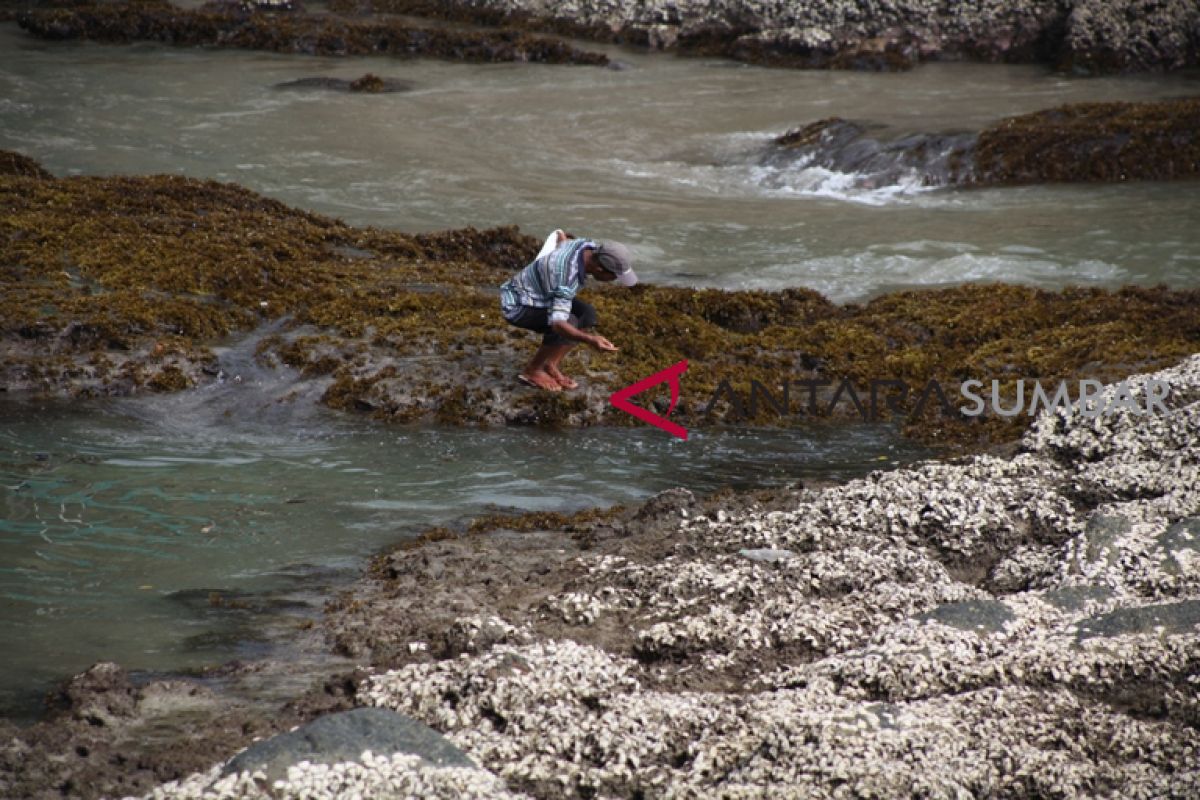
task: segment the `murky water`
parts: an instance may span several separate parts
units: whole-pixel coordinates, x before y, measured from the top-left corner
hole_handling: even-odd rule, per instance
[[[998,118],[1071,101],[1160,98],[1198,92],[1196,77],[1122,77],[1070,81],[1035,67],[932,65],[899,75],[784,71],[608,50],[630,69],[455,64],[42,42],[4,24],[0,29],[0,146],[32,155],[57,174],[174,173],[236,182],[296,205],[360,223],[411,231],[516,223],[537,234],[555,227],[632,242],[648,281],[728,287],[811,286],[839,300],[855,300],[898,287],[1003,279],[1040,285],[1151,283],[1200,286],[1200,194],[1193,184],[1045,187],[979,191],[927,190],[907,179],[873,187],[828,170],[763,162],[771,138],[793,127],[834,115],[876,124],[878,135],[976,129]],[[922,456],[884,428],[698,433],[684,443],[650,430],[586,431],[383,429],[319,411],[263,408],[253,381],[180,396],[69,409],[7,402],[0,409],[0,707],[25,711],[47,683],[104,658],[144,671],[193,667],[255,652],[262,622],[225,614],[214,593],[261,612],[316,613],[313,589],[353,574],[366,554],[405,535],[491,508],[565,510],[637,500],[666,487],[775,484],[813,476],[846,477]],[[277,83],[319,75],[354,79],[367,71],[413,82],[411,93],[370,96],[273,89]]]
[[[288,202],[360,223],[412,231],[517,223],[537,235],[555,227],[632,242],[650,281],[732,287],[810,286],[840,300],[860,299],[892,288],[983,280],[1017,281],[1039,285],[1200,284],[1200,194],[1193,183],[929,191],[905,179],[874,188],[856,185],[853,177],[815,168],[762,165],[770,138],[791,128],[833,115],[878,125],[881,137],[916,131],[974,130],[1005,116],[1082,100],[1142,100],[1200,93],[1197,76],[1133,76],[1072,80],[1033,66],[935,64],[897,75],[771,70],[715,60],[681,59],[609,49],[629,70],[531,65],[474,65],[375,58],[334,59],[229,51],[180,50],[147,45],[121,47],[36,41],[10,25],[0,27],[0,145],[35,156],[57,173],[179,173],[240,183]],[[413,82],[409,93],[368,96],[271,88],[278,83],[319,74],[353,79],[368,71]]]

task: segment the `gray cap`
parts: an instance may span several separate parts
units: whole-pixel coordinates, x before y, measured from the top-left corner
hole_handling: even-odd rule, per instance
[[[634,286],[637,282],[637,277],[632,268],[633,260],[632,253],[621,243],[610,241],[597,242],[595,257],[602,268],[614,274],[618,283],[624,286]]]

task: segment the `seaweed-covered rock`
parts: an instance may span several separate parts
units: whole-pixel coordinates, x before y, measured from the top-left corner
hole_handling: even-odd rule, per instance
[[[1051,182],[1115,182],[1139,180],[1178,180],[1200,178],[1200,97],[1150,102],[1123,102],[1071,104],[1001,120],[979,133],[922,133],[889,138],[867,124],[835,118],[819,120],[775,138],[777,148],[764,157],[770,164],[792,161],[845,173],[864,186],[893,185],[910,179],[928,187],[952,184],[993,185]]]
[[[48,172],[35,160],[16,152],[0,150],[0,175],[6,175],[30,177],[45,180],[51,179],[52,175]]]
[[[1139,103],[1092,103],[1074,104],[1006,119],[981,132],[974,151],[976,183],[995,184],[1065,181],[1169,180],[1200,177],[1200,98]]]
[[[498,311],[497,286],[536,252],[537,240],[512,228],[409,235],[351,226],[289,207],[236,186],[167,176],[38,178],[0,175],[0,243],[0,382],[8,391],[75,396],[182,390],[222,379],[211,344],[221,337],[274,324],[256,348],[259,364],[304,382],[305,393],[332,407],[398,422],[422,419],[448,424],[625,425],[636,422],[608,404],[611,392],[686,358],[691,362],[675,417],[688,427],[751,420],[763,424],[788,424],[797,418],[858,416],[849,396],[868,397],[870,380],[884,376],[906,382],[911,391],[898,411],[876,410],[906,421],[912,434],[976,444],[1016,438],[1031,416],[962,418],[934,403],[919,403],[920,388],[936,378],[952,393],[963,375],[1038,376],[1041,381],[1078,378],[1118,379],[1140,365],[1168,363],[1200,348],[1195,291],[1070,289],[1054,292],[1007,285],[978,285],[885,295],[860,306],[838,307],[812,290],[728,291],[644,285],[625,292],[597,286],[589,296],[599,311],[601,331],[623,346],[619,360],[584,351],[571,357],[583,384],[578,391],[554,396],[520,386],[511,377],[532,337],[505,324]],[[780,390],[780,378],[812,382],[812,393]],[[1065,324],[1073,327],[1070,342],[1058,334]]]
[[[604,65],[609,61],[603,54],[582,51],[564,42],[514,31],[475,31],[410,26],[394,19],[350,21],[333,15],[294,13],[279,15],[264,13],[256,6],[238,6],[188,10],[176,7],[162,0],[149,0],[144,2],[85,5],[65,9],[37,10],[21,14],[18,20],[22,28],[34,35],[53,40],[86,40],[107,43],[150,41],[171,45],[222,47],[329,56],[384,54],[402,58],[431,57],[472,62],[532,62]]]

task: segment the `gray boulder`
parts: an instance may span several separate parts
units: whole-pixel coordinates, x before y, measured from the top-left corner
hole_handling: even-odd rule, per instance
[[[362,752],[370,750],[374,755],[390,755],[400,752],[420,756],[429,766],[478,768],[470,758],[435,730],[407,716],[383,708],[357,708],[323,716],[297,729],[254,744],[230,760],[223,769],[222,775],[263,770],[269,782],[286,778],[288,768],[302,761],[325,764],[361,761]]]
[[[980,599],[945,604],[916,616],[915,619],[922,622],[935,621],[948,626],[980,634],[988,634],[1002,632],[1006,626],[1016,618],[1011,608],[1001,601]]]
[[[1077,637],[1081,639],[1097,637],[1112,637],[1131,634],[1162,632],[1168,634],[1186,634],[1200,631],[1200,600],[1194,600],[1157,604],[1133,608],[1122,609],[1088,618],[1079,623]]]

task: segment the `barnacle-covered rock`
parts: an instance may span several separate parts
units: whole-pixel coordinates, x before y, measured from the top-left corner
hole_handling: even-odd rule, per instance
[[[535,565],[524,552],[509,564],[528,564],[525,578],[479,575],[483,564],[503,563],[514,542],[504,531],[395,551],[354,599],[330,611],[362,625],[402,607],[418,618],[403,589],[432,566],[474,607],[449,626],[457,647],[388,664],[399,647],[389,648],[359,690],[358,702],[396,710],[433,726],[480,765],[495,789],[538,798],[664,796],[911,796],[1118,796],[1190,799],[1200,791],[1200,564],[1196,557],[1200,494],[1192,416],[1200,400],[1200,356],[1130,381],[1138,392],[1170,386],[1156,419],[1044,412],[1014,457],[980,456],[908,467],[835,486],[655,502],[589,521],[560,519],[524,535],[555,558]],[[403,630],[421,643],[447,632],[444,615],[432,610]],[[350,764],[313,776],[312,792],[341,786],[362,767]],[[1163,475],[1147,477],[1152,455],[1165,463]],[[162,797],[192,796],[172,787]],[[257,797],[236,786],[232,796]]]
[[[809,68],[903,69],[926,59],[968,59],[991,62],[1039,62],[1086,72],[1179,69],[1200,61],[1200,12],[1190,0],[998,0],[986,3],[936,3],[914,0],[880,3],[857,0],[817,3],[690,0],[463,0],[335,0],[330,6],[347,14],[369,11],[424,15],[458,22],[557,33],[603,41],[617,41],[694,55],[725,56],[763,64]]]

